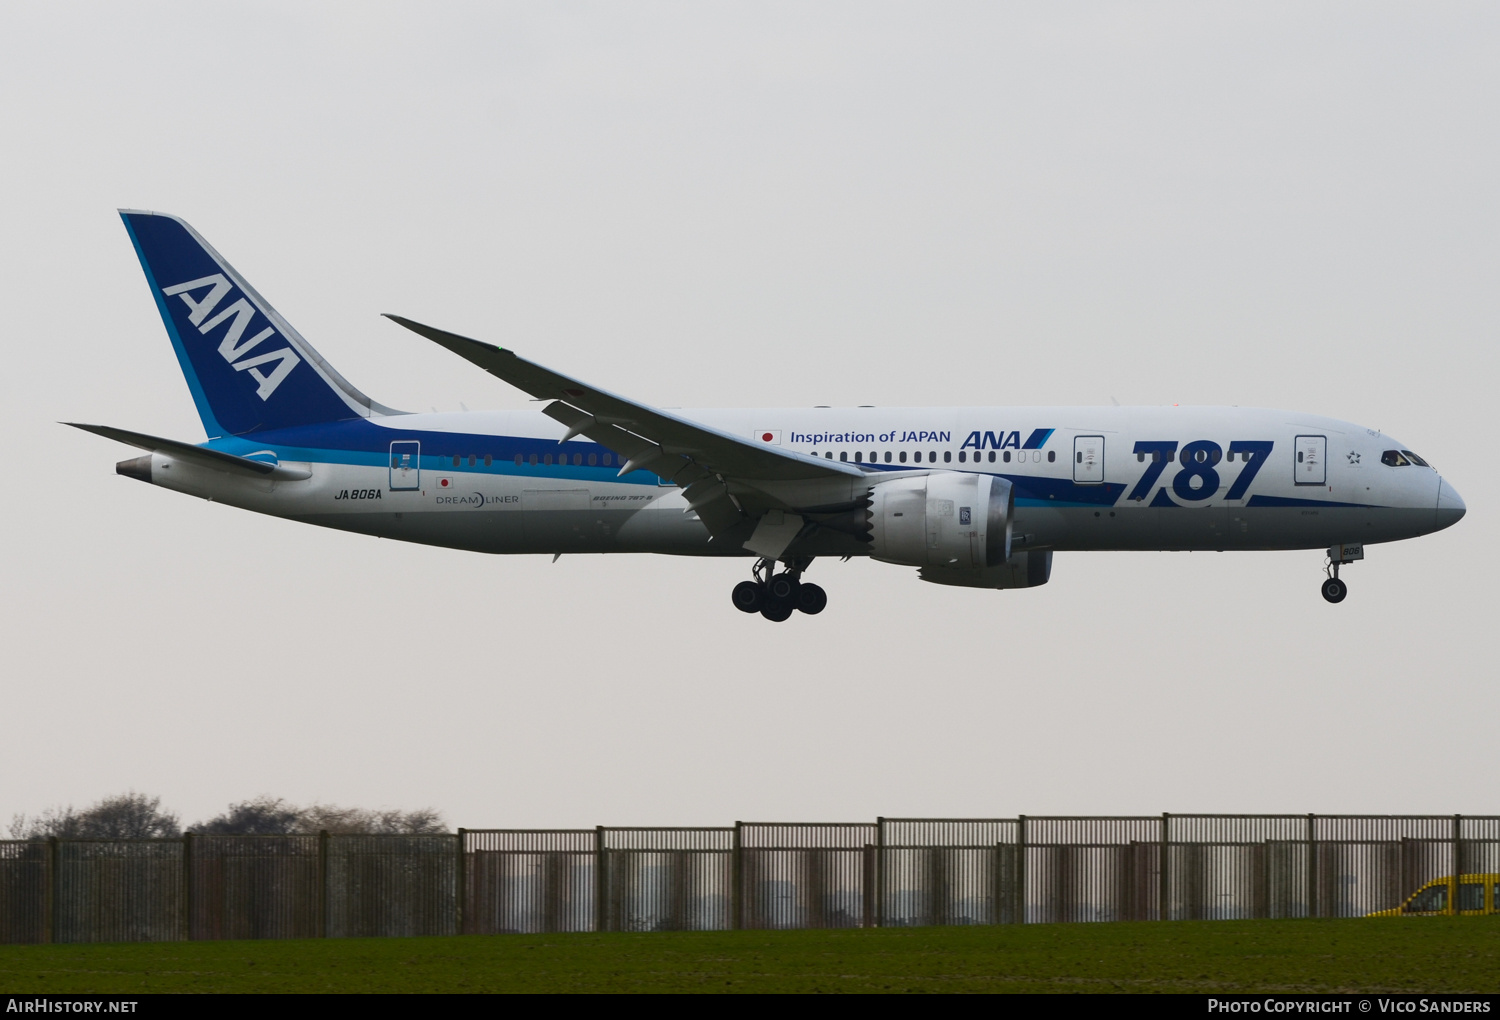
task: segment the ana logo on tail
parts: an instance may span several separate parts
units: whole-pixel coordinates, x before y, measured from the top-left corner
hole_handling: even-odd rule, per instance
[[[189,310],[189,322],[205,335],[228,321],[228,326],[218,346],[219,354],[237,371],[247,371],[258,383],[257,396],[266,401],[302,359],[288,347],[252,356],[247,356],[258,345],[276,333],[270,325],[245,341],[244,336],[257,311],[243,295],[216,315],[212,313],[234,287],[222,273],[209,276],[163,288],[163,295],[180,297]],[[195,299],[194,292],[212,288],[199,300]],[[261,368],[273,362],[277,365],[267,373]]]

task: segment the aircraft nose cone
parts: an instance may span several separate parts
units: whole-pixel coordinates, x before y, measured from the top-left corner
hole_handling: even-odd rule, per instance
[[[1444,479],[1440,484],[1436,507],[1436,521],[1438,528],[1447,528],[1458,522],[1466,514],[1466,505],[1454,488]]]

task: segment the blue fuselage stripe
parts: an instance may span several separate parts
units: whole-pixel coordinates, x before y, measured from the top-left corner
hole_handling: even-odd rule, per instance
[[[419,466],[422,471],[479,473],[539,480],[563,480],[641,485],[658,484],[657,476],[642,469],[620,478],[614,466],[588,465],[588,458],[610,452],[592,441],[559,442],[549,439],[479,433],[407,430],[374,425],[363,418],[209,441],[203,446],[246,457],[269,450],[280,460],[349,465],[383,469],[389,467],[392,442],[420,442]],[[1117,483],[1080,484],[1069,479],[990,471],[964,465],[892,464],[859,464],[863,470],[880,473],[927,469],[989,474],[1009,480],[1015,487],[1017,506],[1063,508],[1116,507],[1126,487]],[[1244,505],[1248,507],[1362,507],[1368,505],[1332,501],[1252,495]]]

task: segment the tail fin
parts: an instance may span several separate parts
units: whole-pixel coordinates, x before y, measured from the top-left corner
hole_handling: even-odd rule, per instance
[[[179,218],[151,212],[120,210],[207,432],[211,438],[395,412],[376,404],[341,377],[199,234]]]

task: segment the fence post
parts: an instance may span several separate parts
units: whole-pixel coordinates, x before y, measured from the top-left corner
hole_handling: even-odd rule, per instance
[[[876,848],[876,863],[875,872],[876,886],[875,923],[877,927],[885,927],[886,879],[885,830],[885,817],[877,816]]]
[[[60,860],[60,841],[55,835],[47,840],[46,874],[44,894],[45,898],[44,907],[45,943],[57,942],[61,875]]]
[[[329,834],[326,829],[320,831],[318,839],[318,893],[319,897],[318,924],[319,937],[328,938],[328,860]]]
[[[731,929],[740,930],[743,926],[743,911],[744,887],[742,828],[743,822],[736,820],[733,835],[731,869]]]
[[[189,941],[193,939],[192,925],[193,913],[193,885],[194,839],[192,832],[185,832],[183,838],[182,884],[182,916],[183,938]]]
[[[1162,816],[1161,825],[1159,858],[1158,919],[1163,921],[1170,920],[1171,903],[1170,830],[1170,813],[1164,812]]]
[[[603,826],[596,826],[595,845],[595,930],[601,932],[609,930],[607,856]]]
[[[1017,843],[1016,842],[1014,924],[1026,924],[1027,888],[1026,862],[1027,858],[1027,823],[1025,814],[1020,814],[1018,818]]]
[[[466,829],[461,827],[457,829],[457,856],[455,872],[456,893],[455,898],[455,933],[461,935],[466,934],[465,927],[467,911],[466,907],[468,891],[466,849]]]
[[[1318,881],[1317,872],[1318,868],[1315,814],[1309,813],[1307,817],[1307,880],[1308,918],[1315,918],[1319,916],[1319,908],[1317,900],[1318,892]]]
[[[1453,841],[1453,871],[1452,890],[1450,894],[1450,914],[1456,916],[1461,913],[1459,898],[1461,891],[1464,866],[1462,849],[1461,826],[1461,815],[1456,813],[1453,817],[1452,837]]]
[[[993,918],[993,924],[998,925],[1003,924],[1005,913],[1005,901],[1007,893],[1005,879],[1008,870],[1013,874],[1013,869],[1008,869],[1005,861],[1005,857],[1009,852],[1003,840],[998,840],[995,846],[994,868],[992,888]]]

